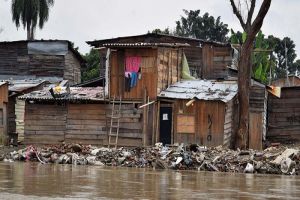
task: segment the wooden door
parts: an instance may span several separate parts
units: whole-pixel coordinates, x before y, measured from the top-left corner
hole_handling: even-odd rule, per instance
[[[249,116],[249,148],[257,150],[261,150],[262,149],[262,145],[263,121],[263,114],[261,113],[250,113]]]

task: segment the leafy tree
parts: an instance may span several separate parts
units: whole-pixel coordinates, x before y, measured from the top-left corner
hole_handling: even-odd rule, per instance
[[[48,21],[50,7],[54,5],[54,0],[12,0],[11,9],[13,22],[15,23],[17,28],[22,24],[25,30],[26,27],[27,31],[27,39],[29,40],[33,40],[34,38],[34,33],[37,25],[39,25],[39,28],[42,29],[46,21]]]
[[[256,5],[256,0],[246,1],[246,12],[243,11],[240,5],[242,0],[234,1],[236,0],[230,0],[231,5],[234,13],[239,21],[245,33],[244,36],[245,39],[243,44],[241,47],[241,51],[239,60],[238,81],[238,86],[239,114],[239,118],[238,131],[236,135],[236,144],[235,144],[237,148],[248,148],[249,130],[249,99],[250,87],[252,63],[251,56],[254,45],[254,41],[257,34],[260,30],[262,26],[265,17],[269,10],[271,4],[271,0],[263,0],[256,16],[253,21],[253,17]],[[242,16],[242,13],[246,13],[246,16]]]
[[[291,74],[299,76],[300,70],[300,61],[298,58],[292,65],[290,68],[290,70]]]
[[[252,77],[264,83],[267,83],[270,73],[270,67],[272,71],[275,69],[276,60],[273,56],[271,56],[272,50],[276,44],[277,43],[273,43],[267,39],[261,31],[260,30],[255,38],[252,53]],[[238,44],[242,45],[245,41],[247,36],[246,32],[242,33],[238,31],[236,34],[232,29],[231,32],[230,40],[232,44]]]
[[[87,63],[87,68],[85,72],[83,72],[82,77],[82,81],[85,81],[90,80],[96,78],[100,76],[100,58],[98,50],[94,49],[91,49],[89,53],[88,53],[83,56]]]
[[[282,78],[286,76],[286,56],[287,58],[288,73],[293,74],[295,73],[296,69],[294,62],[297,56],[296,54],[294,41],[292,40],[288,37],[286,37],[282,39],[275,37],[271,35],[271,36],[268,37],[269,44],[270,43],[274,45],[274,52],[276,59],[277,63],[275,70],[275,78]],[[286,44],[287,52],[287,57],[285,54],[285,46]]]
[[[169,35],[173,35],[174,33],[168,28],[166,28],[162,30],[158,28],[153,30],[152,29],[151,33],[166,34]],[[149,31],[148,31],[149,33],[151,32]]]
[[[183,36],[188,37],[192,37],[200,39],[217,41],[222,42],[227,42],[228,38],[227,37],[228,31],[229,33],[228,25],[221,22],[221,18],[220,16],[215,19],[214,17],[209,15],[210,14],[206,12],[203,16],[200,16],[200,10],[194,10],[187,11],[189,10],[183,10],[183,11],[186,16],[182,16],[180,20],[176,21],[176,24],[175,35]]]

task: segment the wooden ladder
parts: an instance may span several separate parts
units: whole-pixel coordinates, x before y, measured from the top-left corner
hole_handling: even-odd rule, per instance
[[[116,97],[114,97],[111,106],[112,104],[112,108],[111,115],[107,117],[110,118],[110,124],[108,136],[108,148],[109,148],[114,145],[115,147],[116,148],[117,148],[119,132],[120,124],[121,112],[122,100],[120,96],[120,98],[117,102]],[[116,107],[116,102],[118,107],[117,109]],[[113,129],[116,129],[116,131],[113,131]]]

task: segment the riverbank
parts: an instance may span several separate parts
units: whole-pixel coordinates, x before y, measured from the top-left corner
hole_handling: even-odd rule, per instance
[[[18,161],[27,162],[40,162],[44,164],[51,163],[62,164],[85,165],[112,166],[117,166],[143,168],[168,169],[181,170],[213,171],[239,173],[279,174],[296,175],[300,175],[300,150],[299,146],[294,146],[289,148],[284,146],[270,147],[263,151],[247,150],[232,150],[220,147],[208,148],[196,145],[183,146],[165,147],[158,143],[155,147],[144,148],[140,147],[132,148],[125,148],[111,149],[103,147],[99,148],[94,146],[90,146],[77,144],[64,144],[39,147],[31,146],[12,149],[0,147],[0,161],[7,162],[14,162]]]

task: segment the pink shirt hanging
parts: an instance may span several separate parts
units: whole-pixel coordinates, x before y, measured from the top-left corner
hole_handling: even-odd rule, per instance
[[[138,72],[141,65],[141,57],[137,56],[135,57],[126,57],[126,71],[129,72]]]

